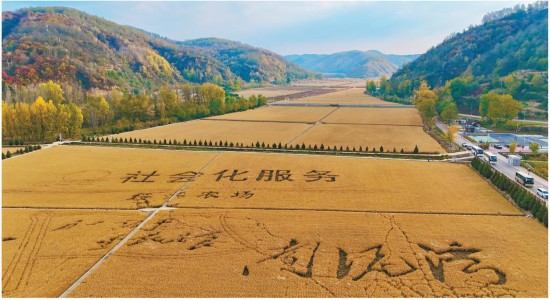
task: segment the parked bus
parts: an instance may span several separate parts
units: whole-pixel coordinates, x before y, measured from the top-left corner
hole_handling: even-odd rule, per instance
[[[533,178],[526,174],[522,172],[516,172],[516,174],[515,178],[517,182],[525,186],[533,186],[534,184],[534,178]]]
[[[473,155],[477,157],[478,156],[480,156],[484,154],[484,150],[483,149],[479,147],[474,145],[475,146],[472,146],[470,151],[471,151]]]
[[[484,155],[485,160],[491,164],[496,164],[497,160],[497,156],[491,153],[491,152],[486,151],[485,150]]]

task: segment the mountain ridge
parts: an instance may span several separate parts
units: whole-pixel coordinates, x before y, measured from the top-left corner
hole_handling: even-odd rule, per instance
[[[338,52],[330,54],[294,54],[285,56],[286,59],[302,67],[315,72],[324,73],[341,74],[347,77],[354,78],[377,78],[383,75],[389,77],[402,65],[413,60],[419,56],[418,54],[405,55],[385,54],[377,50],[369,50],[365,51],[357,50],[350,50],[348,51]]]
[[[311,77],[315,74],[286,61],[283,57],[271,51],[234,41],[212,38],[182,41],[174,41],[154,33],[130,26],[119,24],[75,9],[55,6],[27,8],[2,13],[3,78],[7,82],[26,85],[51,80],[62,82],[70,82],[85,89],[109,89],[114,86],[130,91],[145,87],[149,89],[165,84],[212,82],[230,89],[237,89],[246,85],[273,84],[284,84],[293,80]],[[223,55],[234,51],[240,55],[234,57]],[[201,41],[209,41],[209,46],[196,44]]]

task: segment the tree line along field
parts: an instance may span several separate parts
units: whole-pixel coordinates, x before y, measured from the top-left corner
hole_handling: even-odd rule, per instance
[[[180,142],[187,140],[188,142],[196,140],[217,142],[221,141],[223,142],[242,143],[248,145],[258,142],[271,144],[274,143],[287,143],[310,127],[307,123],[300,124],[296,123],[272,122],[236,121],[206,120],[196,120],[194,121],[172,124],[164,126],[134,131],[113,135],[110,137],[123,138],[135,138],[147,140],[171,140],[175,139]]]
[[[294,140],[294,143],[307,145],[312,144],[323,145],[330,148],[342,146],[349,149],[362,147],[363,150],[367,147],[372,151],[375,147],[377,152],[381,152],[380,147],[382,146],[384,152],[398,152],[402,149],[406,152],[413,152],[417,145],[421,153],[446,153],[440,144],[423,131],[423,127],[413,126],[394,126],[384,125],[380,126],[370,125],[328,124],[321,124],[312,127]]]
[[[161,210],[68,294],[73,297],[188,297],[195,296],[238,297],[242,296],[431,297],[451,296],[474,297],[542,297],[547,294],[547,231],[543,226],[526,217],[467,166],[440,162],[378,160],[365,158],[219,152],[199,152],[78,146],[57,146],[3,162],[3,297],[59,296],[146,217],[139,209],[150,194],[163,194],[158,200],[149,202],[148,206],[157,207],[167,200],[169,207]],[[137,198],[126,198],[131,192],[142,194]],[[216,288],[213,282],[224,282],[224,288]],[[55,210],[56,207],[89,209]]]
[[[532,219],[514,217],[344,213],[332,212],[277,211],[255,210],[181,209],[170,212],[162,211],[156,217],[68,296],[75,297],[382,297],[547,297],[547,231]]]
[[[411,152],[417,147],[421,153],[445,153],[444,149],[422,129],[422,121],[417,110],[413,108],[399,108],[321,107],[269,106],[247,111],[217,116],[195,121],[186,122],[112,135],[111,138],[127,138],[147,140],[176,140],[180,142],[187,141],[225,142],[250,146],[255,143],[280,144],[292,147],[299,145],[336,148],[345,150],[375,148],[379,152],[381,147],[386,151]],[[349,103],[372,104],[389,104],[384,101],[364,94],[361,89],[352,88],[311,98],[313,104],[319,99],[319,103]],[[309,98],[297,100],[301,101]]]

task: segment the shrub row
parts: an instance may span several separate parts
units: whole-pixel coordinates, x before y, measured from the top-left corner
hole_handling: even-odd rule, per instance
[[[257,142],[249,145],[245,145],[242,143],[236,143],[224,141],[215,141],[199,140],[187,141],[185,138],[182,143],[175,139],[173,140],[168,139],[160,140],[149,140],[133,138],[125,138],[91,137],[82,136],[82,142],[95,142],[118,143],[148,144],[163,145],[203,146],[214,147],[226,147],[249,148],[274,149],[305,150],[324,151],[357,152],[388,153],[398,153],[397,149],[395,148],[390,152],[390,148],[385,150],[382,145],[378,149],[374,147],[369,150],[368,146],[363,149],[361,145],[359,148],[354,147],[352,148],[340,146],[341,147],[334,146],[331,150],[330,146],[325,147],[322,143],[320,146],[314,145],[296,144],[295,146],[279,143],[268,144]],[[419,154],[418,146],[415,146],[413,152],[407,152],[402,148],[399,153],[404,154]]]
[[[535,218],[546,226],[548,226],[548,208],[538,200],[536,196],[500,172],[495,170],[487,163],[478,158],[474,158],[471,163],[472,167],[480,173],[484,177],[488,179],[497,187],[501,190],[509,194],[516,204],[523,209],[531,212],[534,218]]]
[[[14,155],[18,155],[31,152],[37,150],[41,149],[41,146],[39,145],[29,145],[24,147],[24,149],[17,149],[13,155],[12,154],[9,150],[4,154],[3,152],[2,155],[2,159],[4,159],[12,157]]]

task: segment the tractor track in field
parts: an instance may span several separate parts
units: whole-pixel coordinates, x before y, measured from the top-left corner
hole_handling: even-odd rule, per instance
[[[183,186],[174,193],[164,202],[162,206],[155,209],[141,222],[120,241],[115,245],[104,255],[90,268],[81,276],[68,288],[58,297],[63,298],[68,297],[71,292],[76,288],[90,275],[98,268],[102,265],[105,260],[106,260],[120,248],[125,244],[143,227],[160,211],[168,207],[168,203],[189,186],[191,182],[186,182]],[[221,151],[200,169],[199,173],[208,168],[216,159],[222,155]]]

